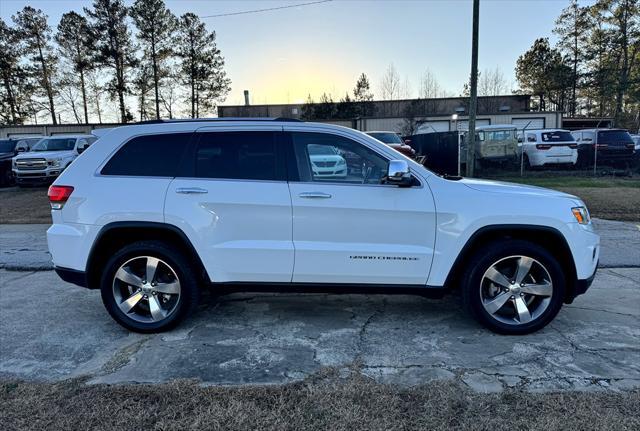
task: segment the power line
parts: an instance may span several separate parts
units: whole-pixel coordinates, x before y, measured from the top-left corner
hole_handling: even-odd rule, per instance
[[[285,9],[303,6],[306,6],[318,4],[325,3],[333,1],[334,0],[319,0],[305,3],[301,3],[292,5],[286,5],[284,6],[267,8],[251,10],[235,12],[204,16],[199,17],[201,18],[212,18],[230,16],[263,12]]]

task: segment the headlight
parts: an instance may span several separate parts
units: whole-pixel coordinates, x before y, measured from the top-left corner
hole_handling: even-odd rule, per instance
[[[345,165],[346,163],[347,162],[343,159],[341,159],[338,161],[338,165]]]
[[[572,212],[574,216],[579,224],[589,224],[590,220],[590,217],[588,211],[586,207],[580,206],[582,207],[574,207],[572,208]]]
[[[49,161],[49,166],[55,167],[59,167],[60,165],[61,159],[57,159]]]

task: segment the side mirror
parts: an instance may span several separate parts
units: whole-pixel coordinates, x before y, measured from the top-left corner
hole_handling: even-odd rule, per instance
[[[401,186],[411,186],[413,181],[410,173],[408,163],[403,160],[391,160],[388,166],[388,170],[386,179],[387,183],[396,185]]]
[[[82,140],[78,142],[77,150],[78,154],[80,154],[86,150],[89,146],[90,145],[86,140]]]

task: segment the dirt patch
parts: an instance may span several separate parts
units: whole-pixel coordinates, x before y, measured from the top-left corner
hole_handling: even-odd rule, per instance
[[[339,430],[357,429],[380,430],[407,429],[497,429],[596,430],[640,429],[640,391],[612,393],[608,392],[584,393],[578,392],[535,394],[513,391],[496,394],[476,394],[461,385],[439,382],[409,390],[375,383],[363,377],[340,379],[334,371],[333,375],[317,376],[300,383],[282,386],[252,387],[201,387],[193,382],[181,381],[160,385],[86,385],[80,380],[52,384],[0,381],[0,423],[3,430],[93,429],[98,430],[163,429],[222,429],[226,430],[255,429],[304,430],[326,429]]]
[[[47,195],[47,187],[22,188],[14,187],[7,189],[0,189],[0,224],[19,224],[42,223],[51,223],[51,210]]]
[[[556,189],[575,195],[583,199],[593,217],[612,220],[640,222],[640,187],[636,188],[628,187],[610,187],[606,188],[596,187],[556,187]]]

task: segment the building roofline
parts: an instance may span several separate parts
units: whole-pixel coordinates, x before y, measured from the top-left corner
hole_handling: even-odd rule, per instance
[[[385,103],[423,101],[440,101],[451,100],[468,99],[468,96],[451,96],[453,97],[433,98],[414,98],[406,99],[384,100],[373,100],[364,102],[352,101],[352,103]],[[218,108],[230,108],[253,107],[292,106],[301,106],[306,104],[306,102],[301,103],[283,103],[261,104],[256,104],[246,105],[242,104],[236,105],[218,105]],[[501,98],[515,97],[520,98],[530,98],[533,96],[529,94],[522,95],[513,94],[509,95],[479,96],[478,99]],[[314,106],[323,102],[313,102]],[[334,103],[339,103],[339,101],[334,101]]]

